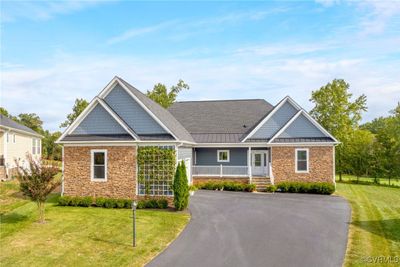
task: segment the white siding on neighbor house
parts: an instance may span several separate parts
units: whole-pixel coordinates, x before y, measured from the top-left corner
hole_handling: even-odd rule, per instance
[[[296,114],[298,110],[290,103],[287,101],[259,128],[250,138],[254,138],[255,139],[259,138],[261,139],[266,138],[270,138],[277,132]]]
[[[150,114],[139,105],[120,85],[116,85],[111,91],[104,99],[107,104],[134,130],[138,134],[163,134],[168,133],[149,115]]]
[[[71,134],[128,134],[116,120],[98,103],[94,108],[76,128]]]
[[[4,136],[4,132],[2,130],[0,133],[0,155],[4,155],[4,139],[3,141]]]
[[[310,137],[326,137],[326,135],[320,130],[307,118],[302,114],[294,120],[288,127],[288,128],[277,137],[279,138],[291,138]]]
[[[22,162],[26,162],[26,155],[31,154],[35,159],[39,159],[41,156],[41,140],[39,137],[35,137],[17,132],[9,131],[9,139],[8,144],[5,139],[4,147],[7,151],[3,154],[6,154],[5,161],[8,168],[12,168],[16,166],[15,160],[20,160],[22,164]],[[32,147],[33,139],[36,140],[40,140],[40,147],[38,153],[36,153],[36,147],[35,150],[35,154],[32,155]],[[16,138],[14,144],[13,137],[14,133]],[[6,138],[6,134],[4,134],[4,138]]]

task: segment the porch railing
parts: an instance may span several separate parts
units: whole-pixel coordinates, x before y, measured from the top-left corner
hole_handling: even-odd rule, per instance
[[[245,177],[248,176],[248,166],[227,166],[221,165],[207,166],[203,166],[195,165],[194,167],[193,165],[192,175],[195,176],[214,176],[218,177],[229,176],[233,176],[237,177],[241,176]]]

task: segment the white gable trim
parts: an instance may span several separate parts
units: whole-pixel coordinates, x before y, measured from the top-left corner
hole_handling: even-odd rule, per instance
[[[255,134],[273,115],[287,102],[289,102],[295,109],[299,110],[303,109],[289,96],[286,96],[285,98],[281,100],[275,108],[258,124],[242,141],[243,142],[244,142],[249,138]]]
[[[122,127],[136,140],[138,140],[138,138],[136,134],[135,134],[129,129],[125,126],[124,122],[113,114],[110,109],[103,104],[102,104],[100,99],[96,97],[89,104],[83,111],[72,123],[63,133],[60,137],[56,142],[56,143],[60,143],[63,138],[67,135],[73,132],[95,107],[99,104],[119,123],[121,127]]]
[[[159,125],[170,134],[177,140],[179,140],[175,135],[169,128],[165,126],[163,122],[150,110],[126,87],[124,83],[120,81],[118,77],[117,76],[112,79],[112,81],[99,93],[98,97],[104,99],[118,83],[138,104],[159,124]]]
[[[333,143],[337,144],[340,142],[335,138],[327,131],[314,119],[303,109],[302,109],[291,118],[277,133],[269,140],[268,144],[270,144],[292,124],[298,117],[302,114],[315,126],[328,137],[333,138],[331,139],[335,141]]]

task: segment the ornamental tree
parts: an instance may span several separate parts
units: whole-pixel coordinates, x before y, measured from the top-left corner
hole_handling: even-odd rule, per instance
[[[58,186],[60,185],[61,181],[54,176],[59,172],[59,167],[53,164],[42,164],[42,160],[34,160],[30,154],[27,158],[27,164],[23,165],[18,161],[16,161],[17,169],[17,178],[20,184],[20,189],[22,193],[26,196],[28,196],[31,200],[36,202],[38,207],[39,213],[39,222],[44,224],[45,220],[44,212],[45,214],[45,203],[49,194]]]

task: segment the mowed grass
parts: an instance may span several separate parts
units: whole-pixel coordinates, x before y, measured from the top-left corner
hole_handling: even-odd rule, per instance
[[[23,204],[17,204],[13,210],[11,202],[5,213],[1,215],[0,266],[142,266],[162,251],[171,242],[175,239],[189,221],[189,214],[184,212],[153,210],[137,210],[137,247],[132,247],[132,211],[127,209],[115,209],[68,207],[61,207],[56,205],[57,196],[53,194],[46,206],[46,224],[37,224],[37,209],[36,204],[25,199]],[[11,192],[3,188],[9,186],[8,182],[0,184],[3,199],[3,192]],[[18,200],[14,203],[22,203]]]
[[[366,260],[375,259],[367,257],[377,257],[381,256],[386,257],[400,257],[400,189],[380,186],[337,183],[337,189],[336,194],[343,196],[350,202],[352,209],[352,221],[349,228],[349,237],[347,250],[344,265],[347,266],[364,266],[368,264]],[[374,263],[374,266],[388,266],[387,263]]]
[[[342,180],[345,182],[353,181],[357,181],[357,177],[353,175],[349,175],[345,174],[343,175],[342,176]],[[373,183],[375,179],[372,177],[359,177],[358,181],[360,182],[364,182]],[[389,185],[389,179],[387,178],[376,178],[378,179],[378,183],[382,185]],[[400,178],[394,178],[390,179],[390,185],[393,185],[400,186]],[[336,175],[336,181],[339,181],[339,175]]]

